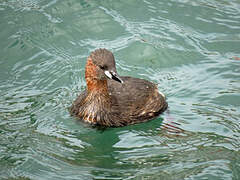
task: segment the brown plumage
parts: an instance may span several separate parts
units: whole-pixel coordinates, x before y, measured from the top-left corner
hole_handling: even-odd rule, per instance
[[[168,104],[167,103],[165,97],[162,93],[159,93],[156,85],[146,80],[130,77],[123,76],[119,77],[116,71],[114,56],[111,52],[105,49],[98,49],[91,53],[87,60],[85,71],[85,77],[87,85],[87,89],[80,94],[71,107],[70,112],[73,115],[91,124],[96,125],[116,127],[128,125],[147,121],[154,118],[167,109]]]

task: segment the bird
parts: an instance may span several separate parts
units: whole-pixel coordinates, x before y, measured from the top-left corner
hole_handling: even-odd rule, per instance
[[[70,114],[85,122],[94,126],[111,127],[120,127],[134,124],[148,121],[153,119],[165,111],[168,107],[165,95],[158,91],[157,85],[149,81],[138,78],[126,76],[119,76],[116,69],[116,65],[114,56],[110,50],[100,48],[92,51],[86,61],[85,71],[86,89],[81,92],[70,108]]]

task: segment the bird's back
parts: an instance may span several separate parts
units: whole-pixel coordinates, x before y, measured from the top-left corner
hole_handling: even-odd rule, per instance
[[[159,93],[156,85],[146,80],[137,78],[129,77],[121,77],[124,83],[122,84],[112,80],[108,80],[108,90],[111,97],[112,103],[111,112],[117,116],[120,116],[115,120],[122,121],[127,124],[133,124],[149,120],[155,117],[165,110],[168,106],[164,96]]]

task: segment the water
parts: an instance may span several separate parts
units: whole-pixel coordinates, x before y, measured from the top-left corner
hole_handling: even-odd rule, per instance
[[[35,179],[39,180],[52,179],[165,179],[240,179],[240,77],[240,2],[236,0],[231,1],[221,0],[204,1],[176,0],[113,1],[107,0],[78,1],[38,0],[0,0],[0,7],[0,120],[0,179]],[[148,79],[158,84],[159,90],[166,94],[170,109],[155,120],[146,123],[120,128],[110,128],[106,130],[97,130],[77,121],[70,116],[67,109],[78,94],[85,87],[84,70],[86,58],[92,50],[102,47],[109,48],[115,55],[119,74]]]

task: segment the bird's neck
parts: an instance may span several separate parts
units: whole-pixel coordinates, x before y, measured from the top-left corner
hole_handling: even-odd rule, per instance
[[[96,65],[94,64],[90,58],[88,58],[85,70],[85,80],[86,78],[87,89],[88,93],[93,93],[108,94],[108,90],[107,79],[101,80],[98,78],[97,69]]]
[[[108,91],[107,80],[102,81],[90,79],[86,79],[87,87],[87,91],[88,93],[101,94],[108,94]]]

